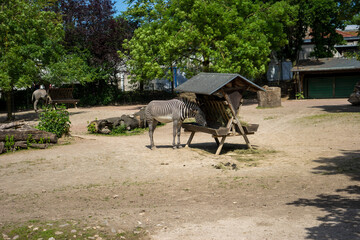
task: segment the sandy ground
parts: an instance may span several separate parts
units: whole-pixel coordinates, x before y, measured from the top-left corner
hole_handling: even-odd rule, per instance
[[[135,113],[142,106],[121,106],[69,109],[72,124],[71,129],[73,137],[70,144],[58,145],[45,150],[28,150],[0,155],[0,223],[25,221],[35,219],[47,220],[70,219],[81,219],[103,225],[113,232],[131,229],[139,226],[149,231],[149,238],[154,240],[177,239],[205,240],[216,239],[360,239],[360,146],[359,142],[360,118],[360,108],[349,105],[346,99],[283,101],[281,108],[267,109],[257,109],[257,104],[245,104],[241,110],[242,121],[261,124],[256,134],[247,136],[258,153],[245,152],[239,153],[233,150],[246,148],[242,137],[228,137],[221,156],[215,156],[216,145],[209,134],[196,134],[191,147],[173,150],[171,146],[172,136],[171,123],[155,130],[154,140],[158,147],[155,151],[149,149],[149,139],[147,134],[123,137],[87,135],[86,126],[88,121]],[[16,113],[16,118],[37,119],[33,112]],[[236,164],[237,169],[225,166],[218,169],[213,167],[222,163]],[[184,132],[182,136],[182,143],[186,143],[189,133]]]

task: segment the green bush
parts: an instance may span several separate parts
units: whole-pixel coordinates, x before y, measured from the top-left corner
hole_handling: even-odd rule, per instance
[[[111,134],[112,135],[117,135],[126,133],[127,129],[125,124],[121,124],[123,125],[120,125],[112,129]]]
[[[40,113],[38,129],[42,130],[56,134],[56,136],[60,138],[64,135],[68,135],[70,131],[70,125],[71,123],[69,117],[69,113],[64,105],[62,105],[57,107],[57,109],[53,109],[49,107],[47,107],[43,108],[44,111]]]

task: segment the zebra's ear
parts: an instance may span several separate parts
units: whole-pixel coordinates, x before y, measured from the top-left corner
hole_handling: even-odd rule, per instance
[[[190,110],[195,114],[195,115],[199,113],[199,109],[195,108]]]

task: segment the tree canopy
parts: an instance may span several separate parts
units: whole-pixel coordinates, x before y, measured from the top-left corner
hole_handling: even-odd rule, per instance
[[[0,5],[0,88],[7,93],[7,98],[8,118],[10,119],[12,114],[11,103],[11,91],[15,88],[23,88],[30,87],[35,82],[57,83],[86,82],[90,80],[86,66],[80,57],[72,55],[68,55],[63,46],[64,32],[61,16],[50,9],[53,7],[54,1],[42,0],[4,0]]]
[[[288,59],[295,62],[301,49],[305,36],[310,37],[315,46],[312,56],[319,58],[332,56],[334,51],[334,45],[343,43],[343,37],[337,33],[335,29],[344,27],[344,20],[350,19],[359,12],[359,0],[269,0],[265,1],[244,0],[240,1],[232,0],[228,1],[222,0],[217,1],[203,0],[128,0],[129,7],[125,15],[129,20],[140,22],[140,28],[136,30],[133,38],[124,45],[125,49],[121,54],[128,57],[128,65],[134,80],[139,81],[145,81],[169,75],[172,67],[181,67],[189,72],[207,71],[224,72],[236,72],[251,78],[255,78],[265,72],[271,54],[282,60]]]
[[[288,4],[294,6],[298,6],[297,10],[292,17],[296,24],[287,27],[285,31],[287,35],[288,44],[285,45],[281,50],[276,52],[279,59],[289,59],[293,62],[297,61],[298,54],[303,44],[303,39],[307,37],[312,40],[312,42],[315,46],[314,52],[311,53],[312,56],[317,58],[328,57],[332,57],[335,49],[334,47],[336,44],[340,44],[344,41],[342,36],[336,32],[336,29],[340,29],[345,27],[346,20],[350,20],[360,11],[360,2],[356,0],[287,0]],[[270,2],[274,3],[279,2],[276,0]]]
[[[181,67],[187,72],[193,73],[201,71],[228,72],[236,72],[252,78],[264,73],[266,69],[271,49],[279,49],[287,43],[286,36],[284,29],[293,24],[291,17],[296,8],[284,1],[271,4],[246,0],[241,1],[235,0],[226,1],[192,0],[153,1],[140,0],[128,2],[132,4],[127,13],[127,17],[141,22],[141,27],[135,30],[134,37],[124,45],[126,51],[122,53],[129,57],[127,64],[134,79],[140,81],[145,81],[166,76],[173,66]]]
[[[45,1],[11,0],[1,2],[0,9],[0,88],[6,91],[10,91],[15,87],[19,88],[24,87],[31,86],[34,80],[39,78],[39,73],[49,65],[56,61],[63,53],[61,44],[64,34],[59,16],[53,12],[44,10],[46,6]]]

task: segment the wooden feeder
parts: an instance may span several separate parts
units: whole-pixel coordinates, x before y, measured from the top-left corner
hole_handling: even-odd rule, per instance
[[[242,136],[247,144],[248,148],[252,148],[247,137],[248,134],[254,134],[257,130],[259,124],[249,124],[243,125],[240,121],[238,116],[243,100],[243,95],[245,91],[257,92],[258,91],[265,91],[265,90],[242,76],[238,74],[210,73],[200,73],[176,88],[175,90],[181,92],[186,92],[195,93],[197,102],[205,114],[207,123],[206,127],[193,123],[185,123],[181,126],[186,130],[192,132],[187,142],[186,147],[190,145],[193,138],[196,132],[204,132],[212,135],[218,146],[216,153],[216,155],[220,154],[225,141],[228,136]]]

